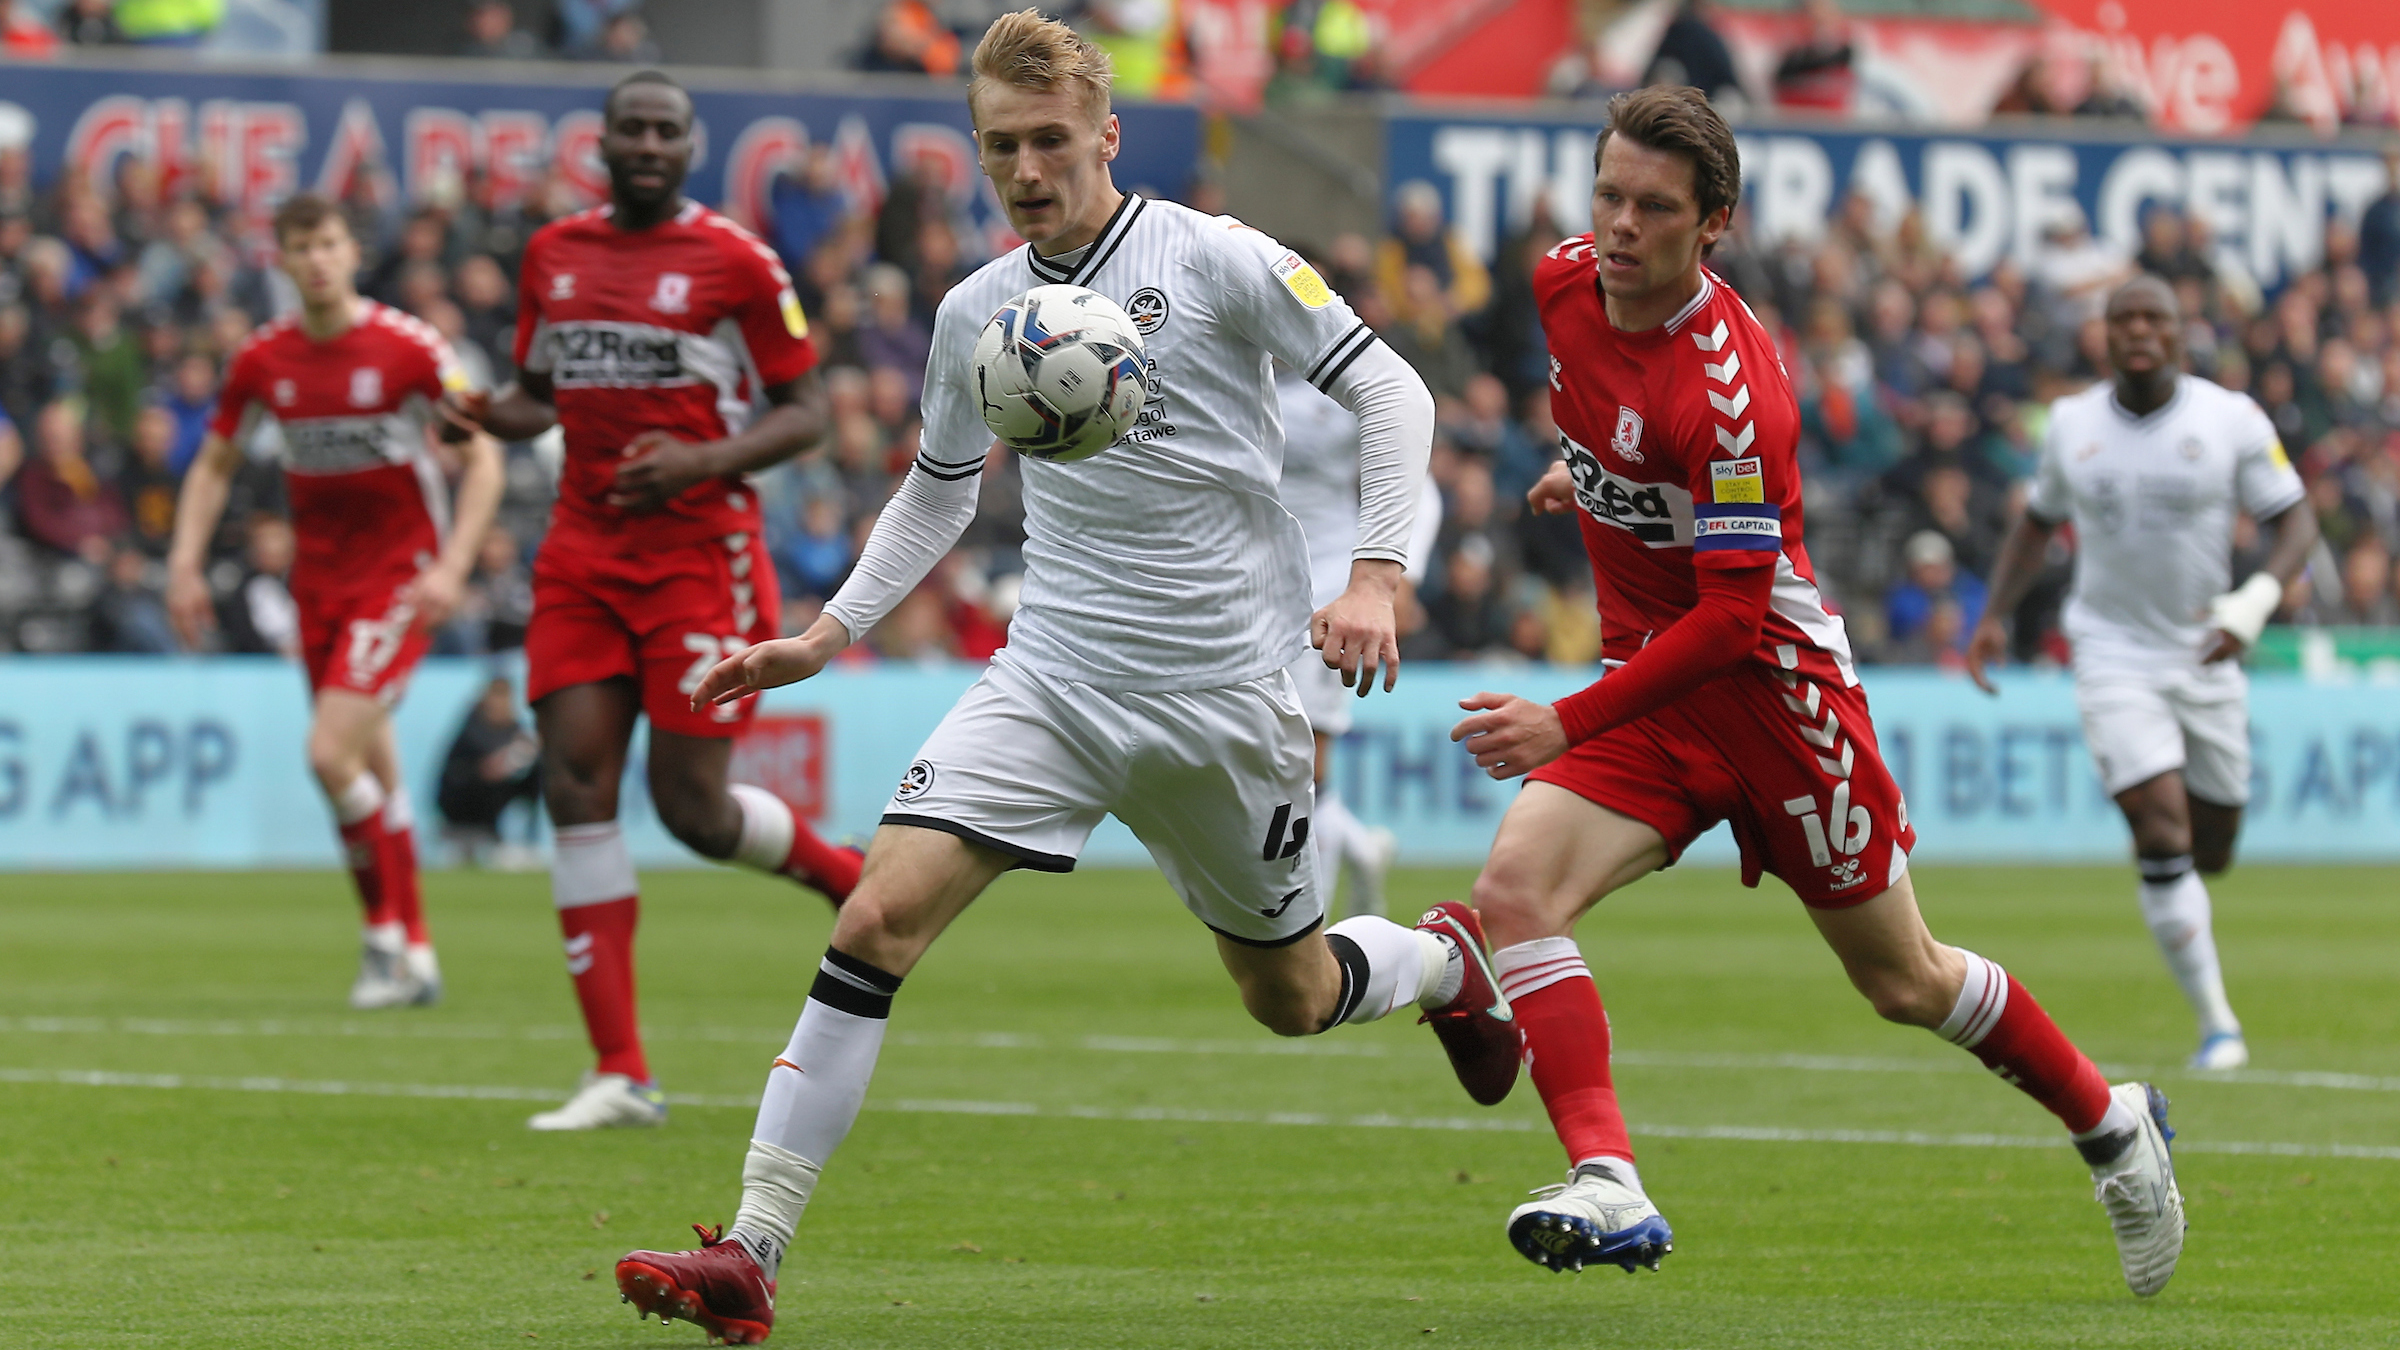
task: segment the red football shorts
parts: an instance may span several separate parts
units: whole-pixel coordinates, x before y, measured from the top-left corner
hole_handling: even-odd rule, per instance
[[[526,636],[529,703],[565,687],[623,678],[639,681],[643,710],[657,729],[695,737],[726,738],[736,735],[754,717],[756,697],[694,713],[689,697],[710,668],[726,657],[777,635],[779,596],[771,558],[754,531],[630,555],[596,554],[546,544],[538,553],[533,570],[534,609]]]
[[[370,697],[386,707],[398,702],[414,669],[430,647],[431,635],[416,624],[413,608],[401,602],[399,593],[414,577],[414,571],[383,585],[328,594],[311,592],[293,596],[298,612],[301,652],[312,693],[334,688]]]
[[[1813,908],[1841,908],[1868,900],[1898,882],[1915,839],[1901,794],[1879,755],[1863,691],[1751,663],[1642,718],[1592,738],[1527,777],[1551,783],[1655,828],[1666,841],[1670,863],[1717,820],[1728,820],[1741,850],[1744,885],[1755,886],[1762,872],[1776,874]]]

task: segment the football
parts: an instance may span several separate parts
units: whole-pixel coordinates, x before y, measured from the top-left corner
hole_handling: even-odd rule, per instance
[[[1121,307],[1093,289],[1055,283],[1036,287],[1001,305],[982,330],[973,355],[973,377],[984,420],[1001,442],[1029,458],[1060,463],[1087,459],[1106,449],[1133,427],[1143,405],[1147,381],[1144,345],[1135,324]]]

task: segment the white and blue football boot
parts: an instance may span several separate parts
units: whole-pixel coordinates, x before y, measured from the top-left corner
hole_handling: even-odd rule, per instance
[[[2077,1143],[2092,1171],[2096,1198],[2109,1215],[2127,1285],[2135,1295],[2145,1297],[2159,1293],[2172,1277],[2183,1246],[2187,1224],[2169,1148],[2175,1133],[2167,1124],[2168,1098],[2150,1083],[2134,1082],[2112,1086],[2111,1096],[2138,1117],[2136,1128]]]
[[[1639,1187],[1638,1178],[1621,1178],[1611,1163],[1591,1162],[1576,1169],[1565,1183],[1534,1191],[1536,1199],[1513,1210],[1506,1231],[1513,1246],[1529,1260],[1555,1272],[1580,1271],[1588,1264],[1616,1264],[1630,1274],[1642,1265],[1657,1271],[1664,1256],[1672,1251],[1672,1229]]]
[[[2188,1068],[2201,1071],[2239,1069],[2250,1063],[2244,1035],[2237,1031],[2212,1033],[2206,1036],[2189,1062]]]

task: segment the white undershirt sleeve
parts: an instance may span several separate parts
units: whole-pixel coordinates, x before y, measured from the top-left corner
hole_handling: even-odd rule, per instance
[[[1433,397],[1416,371],[1385,343],[1373,339],[1324,391],[1359,418],[1359,470],[1358,474],[1359,526],[1353,558],[1390,560],[1407,566],[1411,557],[1412,529],[1429,460],[1435,413]]]
[[[852,572],[823,611],[843,624],[853,642],[861,639],[906,597],[956,542],[976,515],[981,473],[938,474],[919,461],[884,506]]]

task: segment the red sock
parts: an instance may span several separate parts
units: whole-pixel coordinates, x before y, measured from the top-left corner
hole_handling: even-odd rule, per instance
[[[429,933],[424,919],[413,830],[404,820],[385,829],[380,842],[384,887],[392,917],[404,925],[407,942],[412,945],[429,945]]]
[[[638,897],[628,896],[616,900],[574,906],[558,910],[567,962],[591,1042],[598,1056],[598,1072],[624,1074],[638,1082],[650,1081],[638,1031],[632,944],[638,920]]]
[[[617,821],[558,827],[551,874],[567,960],[600,1073],[622,1073],[640,1083],[651,1081],[638,1032],[633,946],[639,911],[634,868]]]
[[[379,809],[360,820],[338,827],[346,862],[361,900],[366,927],[377,927],[398,919],[387,885],[384,813]]]
[[[1635,1160],[1610,1072],[1610,1029],[1590,971],[1570,938],[1550,938],[1506,948],[1494,954],[1494,965],[1524,1036],[1526,1065],[1572,1166],[1601,1156]]]
[[[1996,1074],[2024,1092],[2061,1119],[2072,1133],[2081,1134],[2097,1127],[2109,1106],[2109,1086],[2098,1068],[2073,1045],[2028,991],[2002,968],[1972,952],[1963,952],[1969,971],[1957,1007],[1937,1033],[1967,1049]]]
[[[782,869],[783,873],[824,892],[837,904],[846,899],[858,882],[863,860],[858,850],[828,844],[794,813],[792,847]]]

